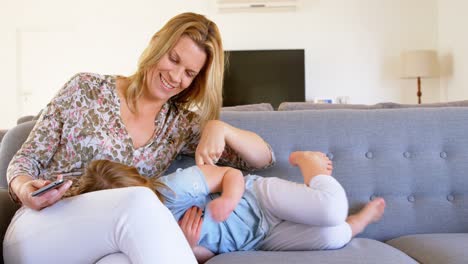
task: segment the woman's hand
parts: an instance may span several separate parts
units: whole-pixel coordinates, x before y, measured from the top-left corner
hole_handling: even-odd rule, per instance
[[[202,226],[203,221],[202,216],[202,209],[194,206],[188,209],[178,223],[182,230],[191,248],[194,249],[198,244],[200,237]]]
[[[61,199],[72,183],[71,181],[68,181],[64,184],[56,189],[53,189],[39,196],[33,197],[32,193],[50,183],[50,181],[46,180],[37,179],[33,180],[28,176],[18,176],[11,184],[12,189],[15,193],[24,206],[28,207],[35,210],[40,210],[46,207],[50,206],[54,204]],[[62,177],[60,174],[56,179],[61,179]]]
[[[195,160],[197,165],[212,165],[216,164],[223,153],[227,144],[246,164],[251,169],[258,169],[263,168],[271,164],[273,160],[273,155],[268,145],[260,136],[253,132],[237,128],[219,120],[209,120],[206,124],[201,134],[200,140],[195,153]],[[238,164],[235,166],[239,166],[242,164]]]
[[[223,152],[226,144],[225,139],[225,123],[221,121],[217,120],[209,120],[206,124],[202,132],[200,140],[195,153],[195,159],[197,165],[213,165],[217,163]]]
[[[231,199],[221,196],[220,196],[209,203],[207,207],[208,208],[212,218],[217,222],[222,222],[226,220],[233,211],[237,205],[237,203]]]

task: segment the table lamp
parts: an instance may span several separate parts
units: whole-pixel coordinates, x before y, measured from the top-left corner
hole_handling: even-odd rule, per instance
[[[421,98],[422,94],[421,89],[421,78],[438,77],[438,65],[437,52],[433,50],[413,50],[409,51],[405,51],[401,53],[401,78],[417,78],[417,88],[418,104],[421,104]]]

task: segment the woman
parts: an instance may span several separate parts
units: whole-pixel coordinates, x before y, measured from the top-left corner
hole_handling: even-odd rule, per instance
[[[195,153],[196,163],[200,165],[221,162],[245,169],[262,168],[273,164],[274,158],[268,145],[257,134],[235,128],[215,119],[219,116],[224,62],[222,43],[217,26],[211,21],[199,14],[185,13],[173,18],[159,31],[154,35],[140,59],[137,72],[129,77],[110,76],[84,73],[76,75],[66,84],[46,107],[29,137],[10,163],[7,174],[12,198],[23,205],[13,218],[3,241],[5,263],[74,263],[111,262],[115,253],[124,253],[132,263],[196,263],[189,247],[168,210],[160,203],[154,203],[150,193],[139,190],[114,190],[104,193],[94,193],[85,197],[80,196],[60,201],[66,191],[76,183],[88,163],[97,159],[106,159],[136,167],[142,175],[160,177],[177,155]],[[38,197],[32,197],[31,193],[57,177],[65,177],[67,183]]]

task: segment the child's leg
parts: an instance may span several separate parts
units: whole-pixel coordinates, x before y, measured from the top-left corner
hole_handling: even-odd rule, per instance
[[[352,231],[349,225],[344,222],[340,225],[329,227],[322,227],[299,224],[288,221],[283,221],[272,229],[261,243],[259,249],[267,251],[295,251],[318,250],[338,249],[346,245],[352,239]]]
[[[352,232],[352,237],[353,237],[360,233],[370,224],[378,221],[382,217],[386,205],[384,198],[378,197],[365,205],[365,207],[355,214],[349,216],[345,221],[350,225]]]
[[[290,164],[294,166],[298,166],[300,169],[306,185],[309,185],[310,180],[314,177],[318,175],[331,175],[333,169],[331,160],[323,153],[319,152],[303,151],[297,151],[290,154],[289,160]]]
[[[277,178],[264,178],[256,182],[256,191],[259,202],[267,218],[273,225],[283,220],[309,225],[318,226],[334,226],[344,223],[348,212],[348,204],[345,192],[339,183],[333,177],[326,175],[319,175],[310,180],[309,186]]]
[[[355,214],[348,217],[348,219],[340,225],[329,227],[312,226],[294,223],[289,221],[282,221],[271,230],[260,246],[260,250],[275,251],[285,251],[336,249],[343,247],[356,235],[364,230],[367,225],[380,219],[384,211],[385,203],[382,198],[377,198],[367,204],[362,210]]]
[[[323,153],[315,152],[293,152],[290,156],[290,163],[294,166],[299,166],[303,175],[305,184],[300,184],[276,178],[265,178],[259,181],[256,185],[260,202],[264,210],[268,220],[273,224],[277,223],[282,220],[309,225],[320,226],[334,226],[343,223],[347,215],[348,207],[346,195],[344,190],[341,186],[333,177],[329,176],[331,172],[331,162]]]

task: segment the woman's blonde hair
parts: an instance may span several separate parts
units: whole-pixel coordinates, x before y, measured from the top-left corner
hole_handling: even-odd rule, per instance
[[[78,186],[72,190],[69,196],[73,196],[89,192],[107,189],[111,189],[136,186],[141,186],[150,188],[155,193],[159,200],[164,201],[162,196],[158,189],[163,188],[168,188],[166,185],[159,181],[153,181],[149,178],[142,176],[135,167],[131,167],[123,164],[114,162],[107,160],[93,160],[88,166],[84,174],[80,178],[78,182]]]
[[[202,15],[193,13],[183,13],[174,17],[165,24],[152,38],[149,44],[140,57],[137,71],[132,76],[128,77],[130,83],[126,90],[125,96],[129,109],[134,112],[137,110],[137,101],[146,87],[146,74],[148,70],[157,64],[165,54],[171,50],[182,36],[186,36],[193,40],[202,50],[206,52],[207,58],[204,66],[188,88],[170,99],[173,102],[186,109],[196,109],[203,123],[207,120],[219,118],[219,114],[222,104],[222,90],[224,70],[224,53],[220,34],[217,25]]]

